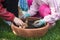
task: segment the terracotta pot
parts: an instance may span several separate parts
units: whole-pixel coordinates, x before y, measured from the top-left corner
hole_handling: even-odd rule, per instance
[[[20,28],[16,26],[13,24],[11,26],[13,33],[16,35],[24,37],[39,37],[44,36],[47,32],[49,28],[49,23],[47,23],[47,25],[43,27],[39,28],[35,28],[31,29],[30,27],[30,29],[26,28],[28,29],[24,28]],[[34,17],[30,18],[28,19],[30,20],[34,18]],[[34,20],[38,19],[40,18],[36,18]]]

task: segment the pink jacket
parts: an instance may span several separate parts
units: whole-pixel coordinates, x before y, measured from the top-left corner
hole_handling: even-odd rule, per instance
[[[33,0],[33,2],[29,10],[28,9],[28,13],[32,16],[35,15],[38,10],[38,8],[41,4],[45,4],[49,5],[49,6],[51,10],[51,15],[45,16],[43,20],[47,21],[45,22],[53,23],[59,19],[60,17],[60,0]]]

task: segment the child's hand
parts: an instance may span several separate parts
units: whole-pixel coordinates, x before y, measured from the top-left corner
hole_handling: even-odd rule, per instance
[[[46,23],[42,18],[41,20],[39,20],[35,21],[33,25],[36,27],[38,27]]]

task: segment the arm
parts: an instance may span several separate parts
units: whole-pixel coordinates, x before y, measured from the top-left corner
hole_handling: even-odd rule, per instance
[[[60,17],[60,13],[58,12],[59,10],[57,6],[55,5],[56,1],[55,4],[52,0],[48,0],[50,1],[48,2],[51,10],[51,15],[48,15],[43,18],[44,19],[38,20],[34,23],[34,26],[37,26],[35,27],[40,26],[46,23],[47,22],[52,24],[53,26],[56,20],[57,21]],[[37,23],[37,24],[36,25],[36,23]]]
[[[3,7],[1,3],[0,4],[0,17],[1,17],[6,20],[10,21],[14,21],[13,20],[15,16],[10,12],[9,12],[4,8]]]
[[[45,16],[44,19],[46,22],[53,23],[59,19],[60,15],[59,11],[58,13],[59,9],[56,8],[58,8],[56,4],[55,6],[56,2],[52,0],[53,1],[49,1],[49,3],[51,11],[51,15]]]
[[[1,17],[6,20],[9,21],[11,21],[15,23],[16,25],[21,26],[25,23],[20,19],[16,17],[10,12],[8,11],[4,8],[3,7],[1,3],[0,4],[0,17]]]

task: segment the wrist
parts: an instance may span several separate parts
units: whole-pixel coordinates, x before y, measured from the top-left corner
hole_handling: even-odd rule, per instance
[[[11,21],[12,23],[14,21],[15,17],[16,16],[12,16]]]
[[[17,18],[18,17],[14,17],[13,23],[14,22],[15,22]]]

